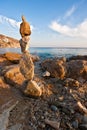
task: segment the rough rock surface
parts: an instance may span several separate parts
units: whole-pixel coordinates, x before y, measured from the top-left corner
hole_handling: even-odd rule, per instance
[[[81,78],[87,79],[87,61],[85,60],[71,60],[71,61],[67,63],[67,70],[68,74],[67,72],[67,77],[74,78],[74,79],[78,79],[78,77],[83,77]]]
[[[20,65],[20,70],[21,72],[27,80],[32,80],[34,76],[34,66],[33,62],[29,53],[27,52],[28,53],[24,53],[21,58],[20,60],[19,67]]]
[[[82,71],[81,74],[79,70],[86,70],[86,62],[83,61],[86,59],[82,60],[81,66],[77,61],[78,59],[74,60],[76,63],[73,69],[74,71],[75,67],[77,68],[81,68],[78,70],[80,74],[77,74],[77,80],[69,77],[67,78],[69,64],[71,68],[71,64],[68,63],[72,63],[71,60],[67,62],[64,61],[66,73],[63,80],[61,79],[49,76],[50,77],[44,77],[42,76],[43,72],[42,67],[40,66],[42,61],[40,59],[39,61],[35,63],[35,71],[34,80],[38,85],[39,86],[43,86],[42,89],[42,96],[36,99],[37,98],[32,98],[22,93],[19,88],[21,86],[22,88],[24,84],[20,85],[18,82],[18,76],[16,76],[20,74],[19,68],[18,70],[17,67],[20,63],[16,63],[17,65],[14,64],[14,61],[7,61],[9,60],[3,56],[5,55],[0,55],[0,130],[29,130],[55,130],[56,128],[62,130],[76,130],[87,129],[87,116],[86,116],[84,111],[77,105],[78,101],[82,104],[86,111],[87,107],[87,80],[84,76]],[[6,75],[7,74],[10,80],[10,77],[14,82],[14,88],[12,83],[11,82],[7,82]],[[66,88],[65,84],[65,80],[68,85],[67,86]],[[75,87],[77,83],[81,84],[76,86],[78,87]],[[16,82],[18,87],[16,87],[15,82]],[[69,71],[69,75],[71,75],[70,70]],[[10,72],[12,76],[9,76]],[[74,78],[74,72],[73,74],[72,72],[73,76]],[[61,66],[63,65],[61,62]],[[22,79],[24,82],[25,80]]]
[[[4,35],[0,34],[0,48],[10,47],[8,48],[12,47],[16,48],[14,47],[20,47],[19,41],[18,40]]]
[[[66,78],[64,82],[64,85],[67,87],[79,87],[80,85],[79,81],[76,80],[71,78]]]
[[[24,91],[25,94],[33,97],[40,97],[42,95],[42,91],[40,87],[41,86],[37,86],[39,85],[34,81],[32,80],[30,81],[29,81],[27,85],[25,90]]]
[[[21,59],[21,54],[9,52],[8,52],[4,54],[4,57],[9,61],[15,63],[19,63],[20,57]]]
[[[15,84],[15,86],[19,86],[20,84],[20,87],[23,83],[25,79],[23,75],[21,74],[20,70],[19,65],[14,65],[10,66],[6,68],[4,68],[3,72],[4,70],[4,77],[7,83],[8,83],[14,86]]]
[[[42,68],[48,71],[52,77],[57,77],[55,78],[63,79],[65,77],[66,73],[66,59],[64,58],[59,58],[61,59],[56,58],[54,59],[48,59],[42,62],[41,67],[42,65]]]

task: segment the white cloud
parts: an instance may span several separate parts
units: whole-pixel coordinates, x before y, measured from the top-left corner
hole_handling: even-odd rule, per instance
[[[0,23],[1,23],[5,22],[10,24],[13,28],[19,28],[20,27],[20,23],[22,22],[17,22],[16,20],[6,17],[2,15],[0,15]],[[29,25],[31,26],[31,30],[33,30],[34,29],[33,25]]]
[[[76,8],[74,4],[65,14],[64,18],[70,17],[74,12],[75,12]]]
[[[15,27],[19,28],[20,27],[20,23],[22,22],[18,22],[15,20],[10,18],[0,15],[0,23],[6,22],[10,24],[11,26],[15,28]]]
[[[62,24],[55,21],[52,22],[49,27],[53,30],[63,35],[73,37],[80,37],[87,38],[87,19],[86,19],[81,23],[76,26],[77,27],[72,28],[67,25],[62,25]]]

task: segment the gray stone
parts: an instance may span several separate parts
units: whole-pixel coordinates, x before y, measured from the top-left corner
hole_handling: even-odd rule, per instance
[[[59,109],[54,105],[51,105],[51,107],[50,107],[52,111],[56,111],[55,112]]]
[[[27,51],[26,53],[23,53],[21,60],[20,58],[20,63],[19,64],[21,73],[22,73],[27,80],[32,80],[34,76],[34,65],[30,55]]]
[[[75,128],[78,128],[78,120],[72,122],[72,126]]]

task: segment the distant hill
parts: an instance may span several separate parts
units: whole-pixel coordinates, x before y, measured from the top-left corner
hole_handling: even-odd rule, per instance
[[[4,35],[0,34],[0,48],[10,47],[9,48],[11,47],[16,48],[16,47],[20,47],[19,41],[18,40]]]

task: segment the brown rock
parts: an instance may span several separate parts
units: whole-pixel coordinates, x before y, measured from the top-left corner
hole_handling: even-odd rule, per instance
[[[65,58],[59,58],[61,59],[56,58],[54,59],[48,59],[44,61],[43,61],[41,65],[43,69],[48,71],[52,77],[59,78],[59,79],[63,79],[65,77],[66,73],[66,62]]]
[[[36,82],[31,80],[32,81],[29,81],[24,92],[25,94],[30,96],[37,97],[41,96],[42,92],[41,88],[40,88]]]
[[[22,85],[25,79],[24,77],[20,72],[19,66],[17,65],[14,65],[10,66],[4,69],[4,73],[6,73],[4,75],[5,79],[7,82],[8,83],[14,86],[14,85],[18,86]]]
[[[67,78],[64,82],[64,85],[67,87],[79,87],[80,85],[80,83],[76,80],[71,78]]]
[[[4,79],[1,75],[0,78],[0,88],[9,88],[9,85],[5,83]]]
[[[67,70],[68,74],[67,72],[67,77],[68,77],[75,79],[79,79],[77,78],[81,77],[85,79],[87,79],[87,61],[83,60],[73,60],[67,63]]]
[[[49,119],[45,119],[45,123],[49,125],[53,128],[57,130],[59,130],[60,124],[60,122],[48,120]]]
[[[27,80],[32,80],[34,76],[34,65],[31,58],[30,54],[28,52],[23,54],[21,60],[20,58],[20,63],[19,64],[21,73],[22,73]]]
[[[0,34],[0,46],[1,48],[8,47],[20,47],[19,41],[18,40],[4,35]]]
[[[20,25],[20,33],[22,37],[26,35],[30,35],[31,33],[30,25],[26,20],[24,16],[22,16],[22,23]]]
[[[21,59],[21,54],[10,52],[8,52],[4,54],[4,57],[8,59],[6,60],[8,60],[14,63],[19,63],[20,57]]]

